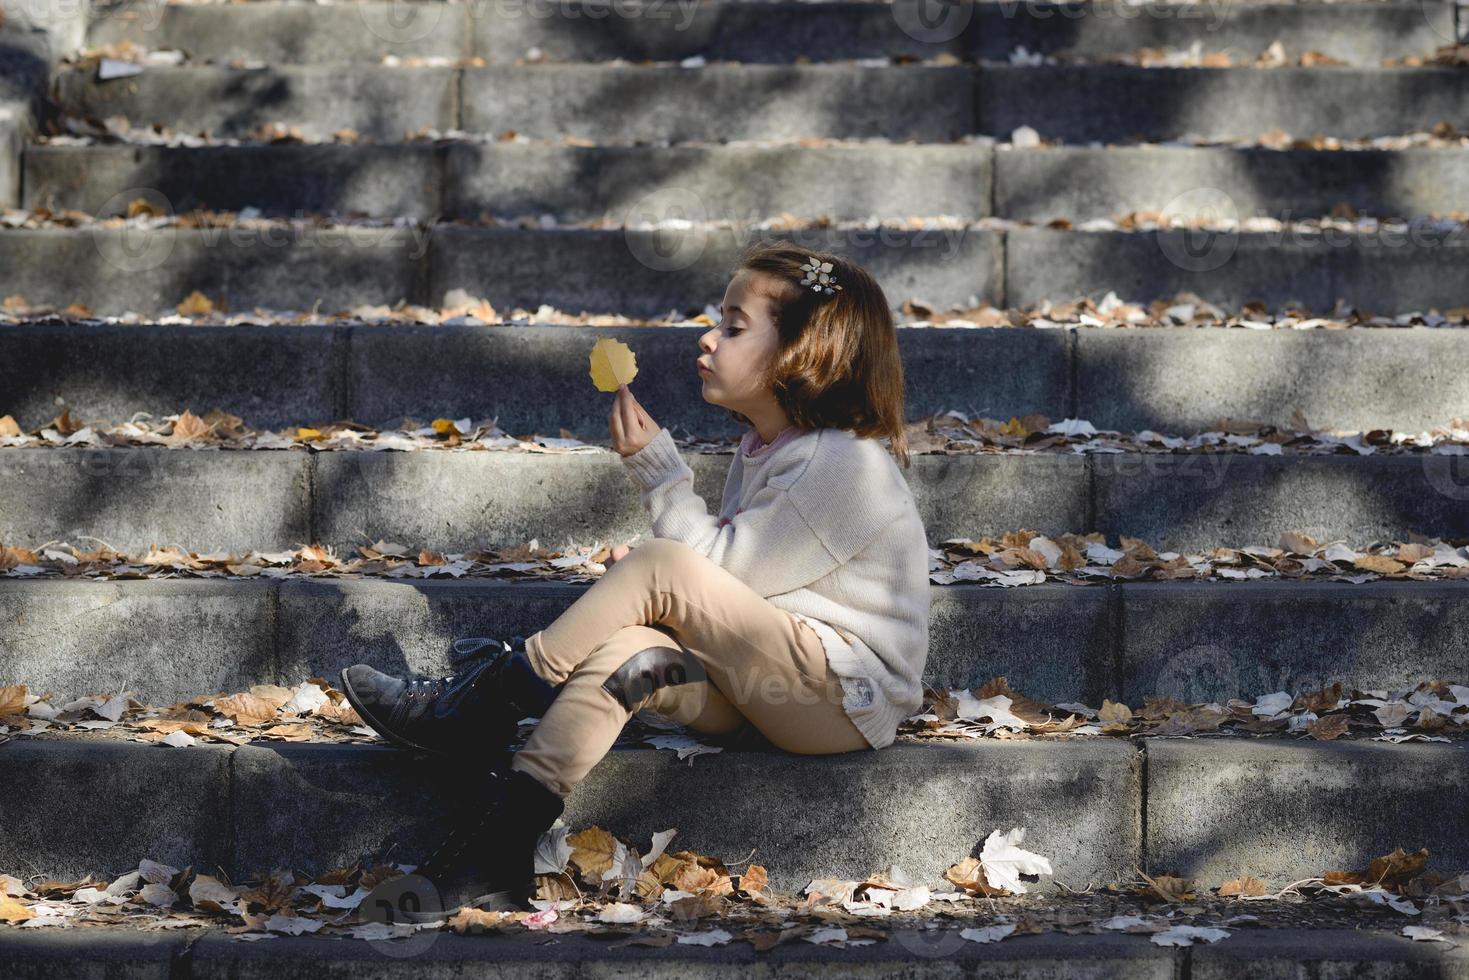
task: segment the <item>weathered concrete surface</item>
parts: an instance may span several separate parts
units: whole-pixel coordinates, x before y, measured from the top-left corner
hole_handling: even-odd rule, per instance
[[[314,226],[257,228],[239,225],[228,228],[191,229],[172,226],[148,230],[122,228],[44,229],[0,234],[0,289],[23,296],[30,305],[63,308],[79,302],[100,316],[137,312],[146,316],[173,315],[181,302],[197,289],[223,311],[249,311],[253,308],[342,311],[361,305],[392,305],[419,295],[416,283],[428,245],[428,233],[417,227]]]
[[[1101,299],[1109,290],[1125,300],[1148,302],[1188,291],[1231,312],[1255,301],[1274,311],[1291,307],[1327,314],[1340,301],[1377,315],[1453,308],[1460,304],[1469,275],[1459,253],[1465,229],[1438,230],[1425,219],[1414,219],[1408,230],[1365,233],[1291,231],[1242,233],[1231,230],[1174,229],[1143,232],[1083,232],[1038,228],[1013,229],[1006,234],[1005,304],[1011,306],[1070,301],[1081,295]]]
[[[103,216],[126,212],[129,188],[147,188],[161,194],[175,214],[201,206],[236,211],[252,206],[269,215],[357,212],[379,217],[407,216],[430,221],[436,214],[474,220],[483,212],[507,217],[553,213],[562,222],[609,220],[634,224],[662,208],[685,207],[688,220],[737,219],[755,221],[783,213],[858,222],[876,214],[907,216],[935,213],[935,200],[943,200],[943,213],[979,217],[989,212],[991,151],[983,146],[847,144],[828,146],[582,146],[542,143],[446,141],[385,144],[276,144],[235,146],[35,145],[25,151],[27,207],[78,210]],[[907,178],[895,186],[890,175],[899,167]]]
[[[974,130],[973,71],[963,66],[872,68],[841,64],[778,65],[714,64],[699,68],[561,63],[530,66],[467,67],[462,74],[462,129],[495,134],[510,130],[535,138],[569,137],[615,141],[882,137],[893,140],[950,141]]]
[[[1364,688],[1410,686],[1428,678],[1469,676],[1461,637],[1469,611],[1469,582],[1378,582],[1361,584],[1312,582],[1152,583],[1088,587],[1051,583],[1011,590],[970,585],[934,586],[926,682],[974,687],[1003,674],[1016,690],[1041,700],[1098,703],[1104,697],[1138,704],[1147,695],[1166,694],[1198,701],[1257,696],[1283,689],[1298,693],[1337,680]],[[0,579],[0,683],[23,683],[70,697],[128,688],[152,703],[246,688],[253,683],[297,684],[311,676],[331,677],[343,666],[361,661],[392,673],[446,673],[451,642],[464,636],[526,636],[545,627],[590,586],[539,582],[294,579],[285,581],[191,579],[99,582]]]
[[[98,82],[93,74],[74,70],[59,71],[52,82],[56,100],[65,109],[102,118],[122,114],[135,126],[162,124],[190,134],[205,131],[218,138],[247,138],[256,127],[271,124],[300,129],[305,138],[330,139],[339,130],[350,129],[366,138],[382,141],[402,140],[408,132],[426,127],[443,130],[456,126],[459,97],[459,69],[430,66],[387,68],[377,65],[345,66],[321,63],[305,65],[280,65],[257,68],[234,68],[221,65],[148,66],[143,74]]]
[[[200,414],[215,406],[239,415],[251,426],[274,428],[348,418],[369,425],[395,427],[407,418],[494,418],[515,435],[568,429],[591,441],[605,440],[610,399],[587,384],[583,353],[603,336],[619,340],[637,350],[640,369],[661,380],[638,396],[656,421],[682,436],[736,437],[743,431],[723,410],[705,401],[693,367],[702,328],[647,328],[427,326],[90,326],[85,330],[45,323],[7,327],[7,357],[0,360],[1,408],[27,429],[46,424],[68,403],[75,417],[117,422],[140,410],[163,416],[188,407]],[[1361,431],[1383,427],[1416,433],[1469,414],[1469,331],[1425,327],[1310,331],[1181,328],[1123,330],[906,328],[898,331],[910,420],[951,410],[998,419],[1030,414],[1088,419],[1100,429],[1188,434],[1209,429],[1226,417],[1287,426],[1298,409],[1315,428]]]
[[[7,831],[0,838],[0,867],[20,877],[41,874],[61,880],[77,880],[90,873],[103,881],[135,869],[144,858],[182,868],[190,865],[203,874],[228,864],[232,847],[233,819],[229,796],[232,748],[218,745],[199,745],[187,752],[122,740],[12,739],[0,745],[0,770],[5,784],[16,789],[0,801],[0,815]]]
[[[1359,930],[1260,929],[1236,934],[1222,943],[1196,945],[1188,951],[1193,980],[1220,980],[1248,975],[1291,977],[1339,974],[1384,980],[1406,976],[1432,976],[1461,979],[1469,976],[1469,953],[1460,945],[1420,942],[1386,930],[1370,933]]]
[[[1245,4],[1228,8],[1117,4],[963,2],[944,9],[942,17],[910,0],[888,6],[862,2],[808,4],[783,2],[595,3],[548,7],[531,17],[516,5],[433,3],[404,9],[371,0],[342,7],[281,4],[170,6],[99,13],[88,26],[87,44],[96,46],[126,39],[154,48],[185,48],[197,59],[255,58],[269,62],[378,61],[383,57],[476,56],[507,66],[537,47],[552,61],[676,60],[699,55],[711,61],[787,63],[800,59],[827,61],[879,57],[934,58],[941,54],[1005,62],[1017,47],[1044,54],[1065,50],[1082,57],[1097,57],[1149,47],[1185,49],[1198,40],[1206,51],[1257,54],[1278,39],[1291,54],[1310,48],[1351,64],[1374,66],[1389,56],[1428,55],[1453,37],[1449,4],[1401,2],[1335,5]]]
[[[1469,581],[1393,582],[1379,580],[1359,586],[1344,582],[1168,583],[1161,588],[1123,586],[1121,596],[1124,640],[1122,687],[1135,700],[1147,694],[1168,695],[1189,701],[1223,700],[1218,696],[1253,698],[1281,690],[1299,694],[1341,681],[1346,689],[1409,686],[1434,677],[1469,677],[1469,649],[1461,639],[1469,625]]]
[[[128,40],[151,49],[183,49],[199,61],[258,60],[273,63],[379,62],[389,56],[401,59],[438,57],[457,58],[472,56],[471,20],[477,13],[496,9],[492,6],[463,3],[398,4],[370,0],[340,6],[286,3],[260,3],[244,5],[125,5],[113,10],[99,10],[88,23],[87,44],[93,48]]]
[[[1026,825],[1027,845],[1049,855],[1067,885],[1125,877],[1138,859],[1141,759],[1131,745],[1101,740],[1067,745],[992,741],[893,746],[881,751],[809,757],[773,749],[723,752],[687,765],[672,753],[636,747],[614,749],[572,793],[564,819],[573,827],[599,825],[647,845],[653,833],[677,827],[679,847],[767,866],[774,888],[797,893],[811,878],[835,875],[858,878],[897,862],[917,881],[941,888],[943,871],[979,847],[993,828]],[[197,746],[184,750],[128,742],[64,740],[13,740],[0,751],[0,772],[36,790],[5,801],[8,833],[0,847],[0,865],[51,874],[122,873],[145,857],[182,867],[223,868],[234,879],[287,866],[316,874],[364,858],[420,863],[436,843],[451,811],[466,802],[465,760],[448,763],[390,747],[257,742],[241,747]],[[777,802],[800,796],[810,814],[862,812],[864,819],[837,834],[826,819],[792,820]],[[1036,888],[1053,891],[1055,879],[1042,878]]]
[[[5,963],[8,977],[14,980],[47,980],[60,976],[110,977],[119,980],[177,980],[189,974],[177,968],[185,949],[199,937],[178,935],[178,930],[146,932],[128,928],[25,928],[18,926],[0,926],[0,961]]]
[[[1281,150],[1253,147],[1152,146],[1050,146],[1031,149],[999,148],[994,155],[994,215],[1041,224],[1060,218],[1075,222],[1111,218],[1134,211],[1156,211],[1186,219],[1241,220],[1263,215],[1289,221],[1327,216],[1346,201],[1361,215],[1400,217],[1448,211],[1469,194],[1469,151],[1457,148],[1397,150]],[[1238,4],[1230,13],[1238,17],[1254,7]]]
[[[81,543],[83,534],[130,552],[173,543],[190,550],[280,551],[314,541],[347,551],[379,539],[451,553],[514,546],[532,540],[556,548],[647,539],[649,522],[619,457],[606,448],[570,453],[471,452],[171,450],[153,447],[102,449],[72,447],[0,451],[0,495],[13,502],[0,517],[0,540],[32,546],[55,539]],[[932,543],[1000,535],[1022,529],[1041,534],[1102,532],[1114,543],[1122,536],[1140,537],[1160,550],[1206,553],[1216,547],[1274,546],[1286,531],[1361,545],[1376,540],[1408,540],[1412,534],[1454,538],[1469,535],[1469,467],[1452,456],[1255,456],[1243,454],[1044,454],[915,455],[904,473]],[[723,492],[733,453],[684,453],[694,475],[694,489],[714,512]]]
[[[201,416],[214,407],[239,415],[248,426],[273,429],[343,417],[348,413],[346,365],[349,333],[348,328],[240,325],[229,327],[90,325],[83,329],[64,323],[41,323],[6,328],[4,357],[0,359],[0,413],[11,414],[26,430],[46,425],[68,406],[75,418],[119,423],[142,411],[160,418],[188,409]]]
[[[98,539],[119,550],[145,552],[153,545],[199,551],[266,551],[300,546],[314,537],[311,526],[310,458],[307,451],[257,452],[67,448],[55,449],[12,449],[0,457],[0,496],[8,501],[0,517],[0,540],[31,545],[62,539],[82,548],[94,547]]]
[[[1376,67],[1385,58],[1429,54],[1453,38],[1452,10],[1448,3],[1395,2],[1348,4],[1239,3],[1229,5],[1107,2],[1093,3],[1022,3],[1002,0],[973,4],[974,55],[984,60],[1006,62],[1017,47],[1048,54],[1065,50],[1079,57],[1093,58],[1133,52],[1143,47],[1187,50],[1197,41],[1204,52],[1229,52],[1238,64],[1250,61],[1278,39],[1292,57],[1305,50],[1319,51],[1349,64]],[[958,5],[945,11],[957,22],[968,5]],[[951,20],[943,17],[937,24],[946,28]]]
[[[1347,139],[1429,130],[1442,118],[1459,127],[1465,123],[1469,77],[1450,68],[1269,68],[1172,68],[1123,65],[987,65],[975,70],[975,132],[1005,138],[1021,125],[1033,126],[1044,138],[1069,142],[1159,141],[1193,135],[1208,138],[1252,138],[1278,128],[1293,134],[1321,134]]]
[[[1264,879],[1271,890],[1334,870],[1365,871],[1370,861],[1399,847],[1410,853],[1429,847],[1429,868],[1446,873],[1469,865],[1469,850],[1458,815],[1464,812],[1462,772],[1469,763],[1469,744],[1375,743],[1358,738],[1351,741],[1208,739],[1150,739],[1147,743],[1147,851],[1150,873],[1175,872],[1214,884],[1246,875]]]
[[[537,144],[459,142],[447,145],[445,180],[446,214],[474,217],[483,209],[498,214],[554,214],[564,221],[607,220],[619,224],[674,216],[675,208],[689,221],[728,219],[755,222],[784,213],[814,219],[825,215],[836,221],[864,221],[875,215],[910,217],[943,214],[977,218],[989,213],[991,151],[976,145],[854,143],[830,145],[569,146]]]
[[[199,147],[113,144],[28,146],[25,151],[25,191],[27,208],[72,209],[103,217],[125,214],[129,203],[143,189],[160,198],[155,202],[168,213],[183,214],[198,208],[233,211],[254,208],[267,215],[289,217],[309,213],[360,213],[382,218],[404,216],[429,221],[441,206],[443,149],[431,143],[307,144],[221,145]],[[169,5],[166,10],[226,9]],[[299,10],[332,10],[344,8],[296,5]]]
[[[1455,539],[1469,534],[1469,461],[1440,455],[1382,457],[1328,456],[1272,456],[1225,453],[1176,455],[1098,454],[1091,456],[1092,523],[1086,528],[1107,534],[1109,541],[1120,535],[1142,537],[1159,550],[1210,551],[1217,546],[1276,545],[1284,532],[1302,532],[1323,541],[1343,540],[1359,548],[1372,541],[1409,540],[1411,533]]]
[[[1464,359],[1469,357],[1469,334],[1425,328],[1326,331],[1165,329],[1146,331],[1076,331],[1076,399],[1079,411],[1099,428],[1132,431],[1150,428],[1173,432],[1193,432],[1212,428],[1222,419],[1255,420],[1285,427],[1298,410],[1313,427],[1359,431],[1385,427],[1413,433],[1448,423],[1453,416],[1469,413],[1469,388]]]
[[[267,942],[242,942],[219,929],[190,930],[188,937],[116,927],[67,930],[0,927],[0,953],[19,980],[53,977],[60,965],[124,978],[264,980],[338,980],[370,973],[437,980],[487,972],[504,978],[599,977],[720,978],[832,974],[863,979],[899,975],[927,980],[977,974],[1035,980],[1072,976],[1122,980],[1166,980],[1184,974],[1211,979],[1252,975],[1294,977],[1334,971],[1374,980],[1426,974],[1456,980],[1469,976],[1469,956],[1461,946],[1411,940],[1386,929],[1234,929],[1226,941],[1180,948],[1161,948],[1142,935],[1048,933],[1013,936],[993,945],[966,941],[959,934],[967,923],[936,922],[933,928],[891,930],[887,941],[845,948],[789,941],[760,954],[744,943],[710,947],[678,942],[662,948],[609,945],[606,940],[568,932],[549,944],[541,932],[530,930],[494,936],[461,936],[445,929],[420,933],[412,940],[351,942],[335,938],[278,936]]]
[[[783,215],[856,222],[879,216],[895,221],[940,213],[972,219],[993,215],[1041,224],[1060,219],[1078,222],[1136,211],[1163,211],[1183,218],[1242,219],[1263,215],[1292,220],[1327,215],[1345,201],[1363,215],[1390,217],[1452,211],[1469,193],[1468,151],[1454,148],[1334,151],[1174,146],[1050,146],[1026,150],[973,144],[905,144],[601,146],[451,140],[384,144],[273,144],[236,146],[34,145],[24,148],[26,206],[109,215],[126,211],[131,189],[145,188],[160,194],[174,213],[202,206],[288,216],[308,212],[475,219],[483,212],[509,218],[553,215],[562,222],[608,221],[618,225],[682,213],[685,220],[762,220]],[[250,9],[194,6],[167,9]]]
[[[50,690],[65,698],[131,690],[150,703],[167,705],[175,699],[242,690],[279,676],[275,612],[276,592],[268,583],[240,580],[231,585],[208,579],[84,582],[60,580],[4,583],[0,588],[0,615],[4,624],[0,647],[0,675],[6,683],[25,683],[38,693]]]

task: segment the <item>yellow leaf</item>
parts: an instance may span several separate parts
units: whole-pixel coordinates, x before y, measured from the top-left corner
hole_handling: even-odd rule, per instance
[[[604,337],[597,341],[590,354],[590,376],[599,391],[616,392],[621,384],[631,383],[637,372],[635,356],[627,345],[614,339]]]
[[[432,421],[432,427],[437,435],[441,435],[458,434],[458,430],[454,421],[446,418],[439,418]]]
[[[176,307],[178,313],[185,316],[196,315],[206,315],[214,312],[214,304],[206,295],[196,289]]]
[[[302,440],[316,439],[322,437],[322,432],[317,429],[305,427],[298,427],[296,431],[296,438]]]
[[[12,416],[8,414],[0,417],[0,437],[17,437],[22,435],[22,431]]]

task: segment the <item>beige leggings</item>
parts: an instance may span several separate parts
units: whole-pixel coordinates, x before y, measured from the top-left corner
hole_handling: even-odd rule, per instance
[[[831,671],[819,636],[806,624],[771,603],[719,565],[678,540],[655,538],[630,550],[549,626],[527,638],[526,651],[536,672],[552,684],[566,683],[512,763],[565,798],[607,752],[633,713],[645,708],[707,735],[738,736],[752,725],[773,747],[801,754],[839,753],[871,747],[842,706],[843,692],[838,675]],[[684,647],[688,682],[645,690],[630,709],[603,685],[610,675],[641,651],[651,647],[677,648]]]

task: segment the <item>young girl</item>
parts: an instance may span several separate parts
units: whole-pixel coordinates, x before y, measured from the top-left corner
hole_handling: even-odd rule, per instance
[[[426,882],[418,903],[448,912],[463,904],[527,907],[535,842],[563,811],[565,798],[607,752],[632,714],[646,708],[712,737],[756,734],[783,751],[821,755],[890,745],[900,720],[920,709],[928,641],[929,589],[927,536],[904,477],[877,437],[885,437],[907,467],[902,377],[894,322],[885,295],[869,273],[849,259],[766,240],[746,249],[723,296],[720,324],[701,335],[696,360],[704,397],[748,427],[729,470],[719,514],[710,515],[668,430],[657,425],[624,384],[609,418],[611,438],[649,513],[655,538],[635,548],[614,548],[607,572],[550,625],[527,638],[514,637],[465,673],[437,679],[399,680],[359,664],[342,671],[343,690],[366,722],[397,745],[446,753],[503,751],[522,716],[541,718],[525,745],[491,773],[488,803],[453,831],[418,873]]]

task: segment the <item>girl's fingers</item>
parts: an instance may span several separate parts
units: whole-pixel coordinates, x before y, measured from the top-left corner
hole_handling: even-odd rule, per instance
[[[623,391],[626,391],[624,423],[626,431],[639,431],[644,427],[640,417],[641,408],[632,393],[624,387]]]
[[[621,421],[620,406],[615,404],[613,410],[609,416],[609,426],[614,448],[618,448],[624,443],[624,431]]]

